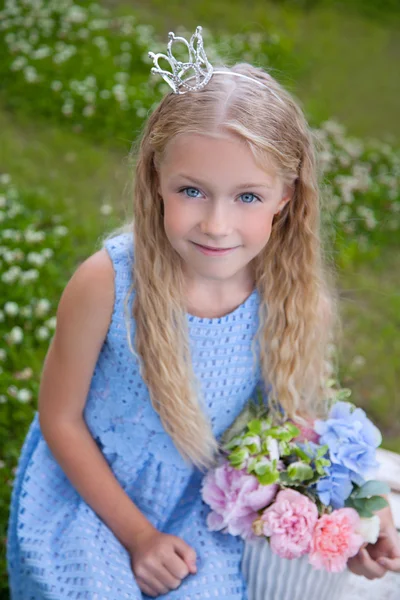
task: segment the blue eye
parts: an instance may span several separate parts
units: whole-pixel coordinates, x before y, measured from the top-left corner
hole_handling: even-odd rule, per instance
[[[245,200],[242,201],[245,203],[251,204],[253,199],[260,201],[260,200],[255,194],[248,192],[247,193],[243,193],[240,197]],[[245,199],[246,198],[248,199]]]
[[[200,196],[195,195],[197,193],[201,194],[197,188],[189,187],[187,187],[180,190],[180,192],[186,193],[184,194],[191,198],[197,198]],[[190,192],[194,192],[196,193],[194,194],[190,193]]]

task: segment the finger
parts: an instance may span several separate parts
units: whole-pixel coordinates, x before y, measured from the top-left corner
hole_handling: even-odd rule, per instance
[[[381,557],[377,559],[377,562],[384,568],[391,571],[400,573],[400,558],[395,558]]]
[[[162,594],[166,594],[169,591],[167,587],[162,585],[160,581],[156,580],[152,575],[151,577],[144,579],[137,577],[136,580],[141,590],[148,595],[152,597],[156,597]]]
[[[165,586],[170,590],[177,589],[181,583],[181,579],[174,576],[165,565],[159,565],[157,569],[157,579]]]
[[[141,591],[148,596],[153,597],[157,597],[157,593],[151,588],[144,583],[137,579],[137,583]]]
[[[184,579],[189,573],[189,569],[188,566],[181,556],[175,553],[173,553],[163,560],[163,564],[169,571],[172,575],[180,580]]]
[[[364,576],[369,579],[381,578],[385,575],[386,571],[384,567],[379,565],[376,561],[371,558],[367,550],[363,549],[359,553],[361,566],[364,568]]]
[[[195,550],[180,538],[176,536],[174,545],[176,551],[183,559],[187,565],[191,573],[197,573],[197,568],[196,564],[197,556]]]

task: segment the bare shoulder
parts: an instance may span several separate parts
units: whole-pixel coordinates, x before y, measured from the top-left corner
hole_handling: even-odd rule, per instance
[[[81,415],[95,366],[111,322],[114,303],[114,271],[112,262],[106,250],[102,249],[88,258],[78,267],[65,287],[57,309],[56,329],[46,357],[42,374],[39,396],[39,411],[40,421],[44,431],[51,431],[55,423],[61,420],[75,419]]]
[[[114,302],[114,270],[111,259],[105,249],[101,249],[93,254],[82,263],[78,267],[67,284],[64,290],[60,300],[57,312],[57,321],[63,321],[64,317],[72,317],[80,315],[90,320],[98,319],[101,326],[101,321],[106,321],[111,318]]]

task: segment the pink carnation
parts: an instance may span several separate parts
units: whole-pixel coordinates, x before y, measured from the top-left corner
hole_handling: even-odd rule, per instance
[[[221,466],[207,473],[203,481],[202,492],[203,499],[212,509],[207,518],[207,522],[209,529],[242,536],[244,539],[253,537],[252,526],[253,521],[259,517],[258,511],[268,506],[275,496],[278,488],[277,484],[267,485],[260,484],[255,476],[249,474],[243,470],[237,470],[225,461]]]
[[[293,440],[301,443],[307,441],[318,443],[319,441],[319,437],[318,433],[314,430],[314,421],[307,421],[305,425],[299,423],[295,421],[294,423],[296,427],[300,430],[300,434]]]
[[[309,558],[309,563],[317,569],[324,569],[330,572],[339,572],[344,570],[348,559],[356,554],[359,550],[364,541],[362,536],[355,532],[360,527],[360,518],[357,512],[351,508],[343,508],[334,511],[330,514],[323,515],[318,521],[314,530],[311,552]]]
[[[275,502],[263,512],[261,519],[264,523],[263,528],[264,535],[270,538],[271,549],[281,557],[290,559],[299,557],[309,552],[311,545],[313,531],[318,518],[318,512],[314,503],[307,497],[292,489],[286,489],[277,494]]]

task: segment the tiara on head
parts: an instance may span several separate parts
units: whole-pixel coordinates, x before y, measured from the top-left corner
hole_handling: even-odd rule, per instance
[[[204,48],[202,34],[202,27],[198,26],[188,42],[185,38],[177,36],[172,32],[169,33],[169,41],[167,47],[167,54],[148,52],[149,57],[153,59],[154,67],[150,70],[154,74],[159,74],[167,83],[172,89],[175,94],[182,94],[192,91],[198,91],[205,87],[210,80],[213,74],[222,74],[241,77],[256,83],[267,89],[278,101],[284,104],[282,99],[268,86],[256,79],[243,74],[230,71],[215,71],[207,58]],[[189,57],[189,62],[178,61],[173,55],[172,50],[172,46],[174,42],[183,42],[188,49]],[[172,72],[160,68],[159,63],[160,58],[166,60],[172,68]],[[187,76],[189,72],[194,72],[194,74]]]

